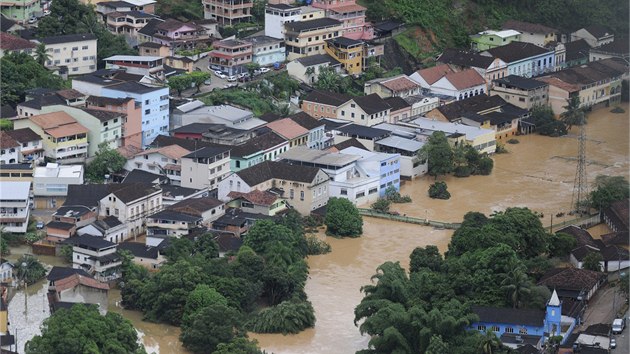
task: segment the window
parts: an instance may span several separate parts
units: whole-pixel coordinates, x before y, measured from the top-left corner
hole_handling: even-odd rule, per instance
[[[72,47],[72,51],[77,51],[78,49],[78,47]]]
[[[340,190],[340,195],[347,195],[348,193],[347,194],[347,189],[343,188]]]
[[[505,333],[513,333],[514,331],[515,330],[511,327],[506,327],[505,329]]]
[[[499,332],[500,330],[499,326],[495,326],[497,325],[493,326],[492,325],[491,330],[495,332]]]
[[[88,48],[87,44],[86,46],[82,46],[82,50],[87,50]]]
[[[522,327],[522,328],[519,329],[519,334],[524,335],[526,335],[528,331],[527,328]]]
[[[484,325],[478,325],[477,330],[482,331],[486,332],[484,331],[486,331],[486,326]]]
[[[290,189],[290,199],[294,199],[294,189]]]
[[[373,194],[377,192],[377,188],[373,188],[369,190],[368,194]]]
[[[360,192],[356,194],[355,198],[360,198],[365,196],[365,192]]]
[[[300,191],[300,200],[303,201],[305,196],[305,195],[304,191]]]

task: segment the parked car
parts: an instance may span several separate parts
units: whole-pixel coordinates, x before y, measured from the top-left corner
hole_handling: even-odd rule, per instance
[[[610,345],[608,346],[612,349],[616,348],[616,340],[615,338],[611,338],[610,341]]]
[[[239,79],[243,77],[248,77],[250,76],[249,72],[243,72],[237,75],[238,80]]]
[[[230,75],[232,76],[227,77],[227,81],[229,82],[233,82],[237,81],[237,77],[234,75]]]
[[[36,17],[32,17],[30,18],[29,18],[27,22],[29,23],[27,24],[33,24],[37,22],[37,18]]]
[[[265,73],[269,72],[270,70],[270,69],[266,67],[262,67],[258,69],[260,70],[259,71],[264,74]]]
[[[225,87],[223,88],[227,89],[235,87],[238,87],[238,84],[236,83],[229,83],[223,86]]]
[[[43,12],[44,16],[47,16],[51,14],[51,11],[50,10],[46,10]]]
[[[247,76],[241,76],[243,77],[239,77],[238,80],[240,82],[247,82],[251,81],[251,77]]]
[[[209,66],[209,69],[213,71],[216,70],[221,71],[221,67],[217,65],[216,65],[213,64]]]
[[[283,64],[275,65],[274,66],[274,70],[280,70],[284,69],[286,65],[282,63]]]
[[[619,334],[624,330],[625,326],[625,319],[619,318],[616,319],[615,318],[612,324],[612,333],[615,334]]]
[[[213,73],[218,77],[222,79],[226,79],[228,78],[227,75],[226,75],[222,72],[218,70],[213,71]]]
[[[205,80],[204,83],[206,85],[211,85],[211,79],[209,78]]]
[[[36,224],[36,229],[40,230],[44,228],[45,225],[44,222],[40,221],[39,220]]]

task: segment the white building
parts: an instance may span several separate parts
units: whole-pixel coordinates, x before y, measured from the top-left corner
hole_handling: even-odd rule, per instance
[[[33,175],[33,194],[36,204],[40,205],[44,203],[49,207],[54,207],[63,203],[68,192],[68,185],[80,185],[84,183],[84,169],[83,165],[60,165],[56,163],[49,163],[44,167],[35,167]]]
[[[433,119],[423,118],[417,118],[410,123],[414,126],[418,126],[416,132],[420,135],[424,136],[426,139],[436,131],[440,131],[445,133],[447,137],[461,134],[465,136],[465,140],[467,144],[472,146],[480,153],[493,154],[496,150],[496,136],[494,130],[470,126],[462,124],[439,121]]]
[[[383,123],[374,127],[377,128],[391,131],[392,135],[383,139],[376,141],[374,145],[374,150],[379,152],[394,153],[400,154],[400,172],[401,178],[412,179],[423,175],[428,172],[428,164],[419,158],[419,153],[424,145],[424,142],[416,140],[417,135],[414,128],[406,126]]]
[[[172,184],[177,185],[181,185],[181,158],[191,152],[178,145],[170,145],[164,147],[149,149],[138,153],[126,162],[125,169],[129,171],[136,169],[165,176],[169,178]]]
[[[266,122],[253,116],[253,112],[245,110],[229,105],[207,106],[201,101],[196,100],[179,106],[174,110],[171,124],[176,128],[194,123],[206,123],[221,124],[231,128],[243,130],[250,130],[265,125]]]
[[[356,162],[362,158],[360,155],[353,155],[341,153],[332,153],[320,150],[315,150],[300,146],[292,149],[280,155],[280,159],[292,164],[319,168],[328,175],[330,179],[328,191],[329,197],[339,197],[347,199],[356,205],[364,205],[377,200],[379,196],[379,190],[381,183],[381,177],[379,174],[371,175]]]
[[[30,213],[30,192],[31,182],[0,182],[0,183],[0,232],[25,233],[27,229]]]
[[[87,235],[75,236],[68,239],[64,244],[71,244],[73,248],[73,269],[82,269],[94,276],[97,280],[105,282],[116,279],[120,277],[120,267],[123,261],[117,253],[117,245],[100,237]]]
[[[111,216],[98,220],[76,230],[78,235],[88,235],[101,237],[110,242],[118,244],[128,239],[128,230],[126,226],[115,217]]]
[[[162,209],[162,190],[154,185],[145,183],[127,183],[117,185],[113,184],[109,185],[109,194],[99,200],[99,216],[103,217],[110,216],[117,217],[121,222],[127,226],[129,236],[136,236],[144,232],[145,227],[144,222],[146,217]]]
[[[46,68],[59,70],[66,66],[68,75],[77,75],[90,73],[96,71],[97,63],[97,39],[95,35],[91,34],[72,34],[52,37],[38,38],[36,41],[45,45],[46,51],[50,56],[45,64]]]
[[[230,172],[230,149],[227,147],[206,147],[190,153],[181,158],[181,186],[189,188],[211,190],[217,187],[219,182]]]
[[[443,95],[456,98],[458,100],[486,93],[486,81],[475,69],[467,69],[460,71],[453,70],[449,65],[444,64],[429,68],[419,70],[412,74],[409,78],[419,84],[422,88],[427,89],[434,94]]]
[[[163,73],[164,71],[163,62],[164,58],[157,56],[140,56],[120,55],[116,55],[103,59],[106,65],[106,69],[116,69],[123,68],[127,73],[131,74],[147,76],[152,76],[160,78],[164,77]]]
[[[9,131],[0,133],[0,143],[5,150],[5,134],[8,135],[19,144],[18,162],[29,162],[33,161],[37,162],[43,158],[44,152],[41,135],[40,137],[39,135],[29,128],[25,128],[21,129],[16,129]],[[0,160],[5,160],[5,158],[0,158]]]
[[[275,38],[281,39],[285,39],[285,28],[284,24],[287,23],[316,19],[325,17],[325,12],[323,9],[319,9],[309,6],[298,7],[284,4],[267,4],[265,8],[265,35]]]
[[[20,144],[12,137],[7,133],[3,131],[0,131],[0,164],[14,164],[19,162]]]

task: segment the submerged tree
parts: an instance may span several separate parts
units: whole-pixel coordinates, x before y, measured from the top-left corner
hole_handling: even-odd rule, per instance
[[[567,101],[567,105],[563,107],[566,110],[560,116],[561,121],[566,125],[569,131],[574,125],[581,125],[586,124],[585,114],[584,109],[580,107],[581,104],[579,96],[573,96]]]

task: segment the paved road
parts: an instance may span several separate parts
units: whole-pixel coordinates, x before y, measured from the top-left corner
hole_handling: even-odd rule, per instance
[[[607,286],[604,288],[599,290],[589,302],[589,306],[586,310],[583,319],[582,330],[593,324],[604,323],[612,323],[613,317],[614,317],[613,306],[615,291],[619,288]],[[621,301],[619,295],[617,295],[617,302],[615,305],[618,311],[620,305],[618,302]]]

